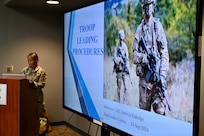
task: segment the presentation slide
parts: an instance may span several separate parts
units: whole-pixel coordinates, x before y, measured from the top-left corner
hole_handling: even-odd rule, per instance
[[[140,58],[134,56],[134,42],[137,42],[137,31],[140,31],[141,22],[144,16],[143,9],[144,3],[135,0],[131,1],[125,0],[122,1],[116,0],[99,3],[69,12],[64,15],[64,102],[64,107],[85,115],[131,135],[144,136],[193,136],[194,93],[195,59],[194,60],[195,50],[195,38],[187,41],[185,39],[195,31],[196,3],[192,4],[190,8],[195,11],[189,12],[191,20],[191,28],[187,29],[187,24],[183,23],[183,18],[179,18],[175,19],[175,17],[180,17],[176,11],[179,10],[179,5],[174,7],[174,1],[162,6],[170,4],[169,8],[165,7],[158,9],[165,3],[157,2],[153,0],[149,4],[156,5],[154,12],[155,20],[151,27],[156,26],[149,33],[158,32],[163,35],[156,40],[159,44],[163,56],[168,53],[168,58],[161,59],[160,64],[167,66],[158,72],[161,76],[157,79],[157,72],[152,71],[158,67],[153,60],[152,65],[141,69],[136,61]],[[163,88],[163,73],[167,68],[165,89]],[[164,105],[165,112],[161,114],[162,108],[159,109],[159,103],[164,101]],[[139,45],[146,47],[154,43],[144,42]],[[151,103],[149,109],[143,107],[144,102]],[[159,10],[164,10],[165,17],[160,17]],[[186,15],[186,9],[182,7],[179,12]],[[140,70],[145,74],[144,78],[138,74]],[[149,81],[146,87],[142,86],[145,80]],[[156,61],[163,57],[153,56]],[[173,22],[164,22],[167,17],[169,21],[175,20]],[[123,43],[119,48],[118,46],[122,38]],[[148,56],[148,51],[146,56],[147,61],[151,62]],[[174,10],[176,15],[169,15]],[[140,92],[146,89],[145,95]],[[185,6],[181,3],[177,3],[181,6]],[[128,46],[122,49],[122,45]],[[137,16],[132,18],[131,14]],[[172,23],[179,23],[176,26]],[[150,36],[153,39],[158,37]],[[149,100],[142,100],[149,97]],[[148,38],[144,36],[146,42]],[[169,63],[163,62],[165,59]],[[148,67],[146,74],[144,71]],[[168,47],[165,51],[165,46]],[[116,64],[122,64],[119,66]],[[162,39],[164,37],[167,39]]]

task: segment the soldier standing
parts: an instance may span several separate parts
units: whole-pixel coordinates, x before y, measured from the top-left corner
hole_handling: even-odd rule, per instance
[[[142,0],[142,5],[144,18],[139,25],[136,30],[134,39],[132,47],[133,53],[133,62],[136,66],[136,73],[138,77],[139,75],[139,108],[150,111],[152,106],[154,111],[159,114],[164,115],[165,115],[166,107],[168,101],[159,93],[157,84],[156,83],[157,80],[160,79],[162,88],[165,94],[167,89],[166,84],[166,80],[167,72],[169,68],[169,58],[167,46],[167,42],[163,27],[161,23],[158,18],[154,18],[153,15],[154,8],[156,3],[156,0]],[[151,80],[147,80],[147,75],[150,68],[150,63],[148,57],[149,57],[147,54],[141,46],[141,39],[142,37],[147,46],[147,50],[150,52],[153,57],[155,61],[155,70],[157,72],[153,74],[155,74]]]
[[[117,85],[117,89],[118,99],[120,103],[120,97],[122,90],[122,86],[123,84],[124,95],[126,94],[127,88],[127,83],[126,79],[128,73],[129,74],[128,66],[129,64],[128,54],[128,50],[127,46],[124,41],[125,37],[125,35],[124,30],[120,30],[119,33],[119,41],[116,45],[114,55],[114,70],[116,73]]]
[[[21,73],[25,75],[31,85],[36,89],[37,95],[37,101],[36,99],[37,105],[37,136],[45,136],[45,134],[39,134],[40,124],[39,118],[42,117],[45,109],[44,108],[44,104],[43,93],[42,88],[44,88],[46,83],[47,76],[44,69],[40,66],[38,64],[39,59],[37,53],[33,52],[32,52],[28,54],[27,57],[28,66],[22,69]]]

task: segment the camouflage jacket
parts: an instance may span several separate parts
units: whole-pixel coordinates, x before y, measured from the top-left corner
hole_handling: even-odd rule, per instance
[[[23,68],[21,72],[23,74],[27,77],[25,78],[32,80],[34,84],[37,89],[40,89],[45,87],[45,83],[46,83],[47,76],[44,69],[42,67],[38,66],[34,69],[28,66],[24,68]]]
[[[115,64],[114,65],[114,71],[116,71],[116,73],[119,72],[125,72],[124,69],[125,66],[128,70],[129,63],[128,50],[126,43],[125,45],[125,42],[120,43],[122,44],[118,43],[117,43],[115,48],[114,55],[114,59],[113,59]]]
[[[136,72],[138,76],[142,78],[145,76],[143,70],[144,70],[143,66],[148,65],[147,55],[144,50],[142,50],[139,44],[142,36],[148,46],[147,48],[155,55],[157,61],[156,64],[156,70],[159,74],[161,78],[161,79],[165,79],[169,68],[169,57],[167,45],[167,42],[164,30],[162,25],[158,18],[154,18],[152,17],[149,22],[145,22],[144,19],[137,28],[135,33],[134,40],[132,46],[133,55],[132,58],[133,63],[136,64]]]

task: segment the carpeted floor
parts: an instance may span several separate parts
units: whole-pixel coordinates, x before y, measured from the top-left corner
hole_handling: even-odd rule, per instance
[[[69,128],[64,125],[58,125],[56,126],[52,126],[52,131],[48,133],[46,133],[46,136],[81,136],[81,135]]]

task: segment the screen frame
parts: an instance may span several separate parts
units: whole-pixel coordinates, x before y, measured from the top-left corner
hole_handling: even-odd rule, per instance
[[[197,4],[196,2],[196,36],[195,47],[196,45],[195,51],[196,49],[195,56],[195,74],[194,91],[194,110],[193,127],[193,136],[197,136],[199,135],[199,131],[200,125],[199,127],[200,111],[200,87],[201,69],[201,54],[199,54],[199,51],[201,51],[201,45],[199,44],[203,44],[200,41],[200,36],[202,36],[202,23],[203,11],[202,13],[203,7],[203,1],[201,0],[196,0]]]
[[[195,70],[194,77],[195,75],[194,88],[194,103],[193,107],[194,111],[193,120],[193,132],[192,136],[198,136],[199,132],[199,122],[200,100],[200,80],[201,62],[201,57],[199,54],[199,53],[200,48],[198,47],[202,45],[199,45],[199,37],[202,36],[202,15],[203,1],[201,0],[196,0],[196,26],[195,47],[196,45],[195,52]],[[94,123],[94,118],[91,117],[77,111],[73,109],[66,106],[65,107],[64,86],[65,82],[64,81],[64,45],[63,48],[63,97],[63,108],[76,114],[85,118],[89,121]],[[130,134],[107,124],[103,122],[102,121],[102,125],[100,125],[96,123],[94,124],[101,126],[101,128],[106,130],[107,131],[111,131],[117,134],[122,135],[130,135]],[[72,11],[77,10],[83,8],[96,4],[101,2],[105,2],[106,0],[102,1],[99,1],[94,3],[90,5],[85,6],[77,9],[73,9]],[[63,34],[63,44],[64,42],[64,32]],[[68,12],[72,12],[71,11],[67,11],[66,13]],[[65,25],[64,22],[63,25]]]

